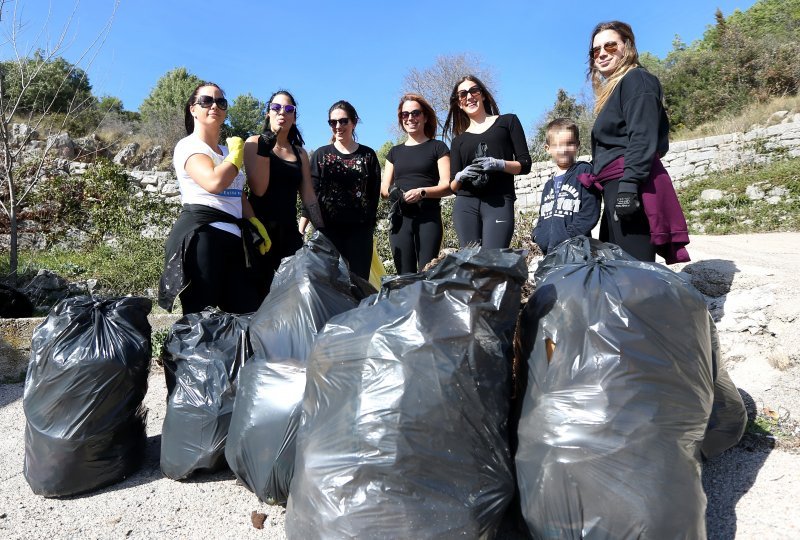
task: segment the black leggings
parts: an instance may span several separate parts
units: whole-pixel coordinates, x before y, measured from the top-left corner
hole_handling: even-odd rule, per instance
[[[437,256],[440,251],[443,233],[440,209],[437,205],[434,209],[422,211],[416,215],[394,217],[389,239],[397,274],[401,274],[418,272],[429,262]]]
[[[457,196],[453,207],[453,220],[461,248],[471,244],[479,244],[487,248],[505,248],[509,247],[514,231],[514,195],[496,195],[481,197]]]
[[[279,267],[283,258],[293,256],[303,245],[303,238],[299,232],[297,222],[293,221],[281,222],[272,222],[261,219],[262,223],[265,227],[272,243],[271,248],[264,256],[258,257],[254,265],[260,295],[264,298],[269,290],[276,271]]]
[[[649,222],[644,211],[640,209],[628,219],[615,219],[614,211],[619,183],[619,179],[606,182],[603,187],[603,213],[599,237],[602,241],[616,244],[633,257],[641,261],[655,261],[655,246],[650,241],[650,229]]]
[[[209,306],[218,308],[229,313],[251,313],[259,308],[262,298],[258,293],[251,273],[246,267],[241,237],[205,224],[196,231],[186,250],[184,265],[184,271],[189,284],[180,294],[181,305],[184,314],[198,312]]]
[[[351,271],[363,279],[368,280],[370,271],[373,249],[373,238],[374,226],[362,224],[331,225],[324,228],[323,232],[332,242],[339,252],[347,262]]]

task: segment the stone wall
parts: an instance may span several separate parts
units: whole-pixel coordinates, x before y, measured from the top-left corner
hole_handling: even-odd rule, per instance
[[[800,113],[784,117],[781,123],[768,127],[758,127],[747,132],[715,136],[671,143],[669,152],[662,160],[677,188],[686,186],[693,178],[699,178],[711,172],[725,170],[746,164],[765,163],[776,157],[800,157]],[[533,163],[531,173],[515,178],[517,196],[516,210],[525,210],[538,211],[543,185],[556,169],[551,162]],[[583,156],[579,159],[588,161],[591,156]]]

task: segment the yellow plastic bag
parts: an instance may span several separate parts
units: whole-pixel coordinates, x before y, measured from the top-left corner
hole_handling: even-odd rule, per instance
[[[386,273],[385,267],[379,257],[377,249],[377,243],[375,239],[373,239],[373,254],[370,268],[369,281],[376,289],[380,289],[381,285],[381,279]]]

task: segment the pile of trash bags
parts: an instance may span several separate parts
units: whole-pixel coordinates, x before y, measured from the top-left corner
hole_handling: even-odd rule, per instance
[[[617,247],[583,237],[563,243],[539,265],[536,274],[536,290],[521,314],[519,332],[521,353],[528,365],[528,380],[518,428],[517,475],[523,515],[534,538],[566,538],[705,537],[706,498],[701,483],[700,452],[713,457],[738,442],[747,421],[743,402],[720,362],[715,330],[702,295],[677,274],[657,264],[636,261]]]
[[[293,257],[284,259],[274,277],[269,294],[250,322],[249,331],[254,356],[242,368],[225,451],[228,464],[237,477],[263,501],[272,504],[286,504],[294,469],[295,451],[295,437],[300,418],[300,407],[306,383],[307,360],[318,333],[332,316],[356,308],[361,297],[360,290],[352,281],[348,267],[331,242],[317,232]]]
[[[303,404],[303,418],[297,434],[297,455],[286,515],[286,531],[289,538],[431,538],[449,537],[492,538],[515,492],[507,425],[511,387],[512,339],[527,269],[520,251],[471,248],[449,255],[427,272],[385,281],[380,292],[354,309],[332,318],[318,337],[308,360],[308,377]]]
[[[58,303],[33,334],[30,359],[24,389],[23,406],[26,419],[24,475],[34,493],[48,497],[70,496],[87,492],[121,481],[140,467],[146,444],[146,409],[142,403],[146,392],[151,356],[151,328],[147,318],[152,306],[151,300],[137,297],[101,299],[81,295]]]

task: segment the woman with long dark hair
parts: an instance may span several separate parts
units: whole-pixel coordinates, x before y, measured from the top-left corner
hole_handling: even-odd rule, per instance
[[[585,175],[580,178],[587,187],[591,185],[602,190],[604,206],[599,239],[617,244],[635,258],[644,261],[654,261],[657,252],[669,263],[689,261],[689,257],[684,246],[689,243],[687,225],[669,176],[659,159],[668,151],[669,122],[663,104],[663,90],[657,78],[640,65],[633,32],[628,24],[618,21],[599,23],[591,34],[588,63],[588,75],[594,88],[596,121],[591,132],[593,164],[592,175]]]
[[[246,176],[241,172],[243,161],[243,141],[237,137],[228,139],[228,147],[218,144],[228,105],[221,88],[215,83],[203,82],[194,89],[185,107],[185,125],[188,135],[176,144],[173,161],[184,207],[166,242],[165,269],[160,282],[159,305],[171,310],[176,297],[180,296],[183,314],[200,311],[210,305],[232,313],[255,312],[261,300],[249,266],[251,260],[259,254],[255,242],[263,252],[266,234],[243,194]]]
[[[356,142],[355,130],[359,117],[354,107],[347,101],[339,100],[329,108],[328,123],[332,131],[331,144],[316,149],[311,160],[311,175],[325,226],[324,232],[348,263],[351,271],[364,279],[369,279],[370,267],[373,250],[373,239],[380,188],[380,166],[374,150]],[[301,233],[308,221],[301,220]]]
[[[391,228],[389,238],[397,274],[417,272],[439,254],[443,233],[440,205],[441,197],[449,195],[450,163],[449,150],[446,144],[435,139],[437,120],[435,110],[421,95],[410,93],[403,95],[397,109],[398,125],[408,134],[405,142],[390,149],[385,162],[381,193],[384,198],[389,198],[392,204],[390,215]]]
[[[453,210],[453,220],[461,247],[476,243],[489,248],[505,248],[509,246],[514,230],[514,204],[515,198],[514,175],[527,174],[531,167],[531,160],[524,132],[517,116],[513,114],[500,114],[497,104],[486,86],[475,75],[465,75],[454,85],[450,98],[450,108],[444,127],[445,135],[452,134],[451,155],[451,188],[457,195]]]
[[[264,225],[272,242],[271,248],[265,257],[262,274],[266,281],[261,283],[268,289],[275,271],[280,264],[282,258],[293,255],[302,245],[302,236],[298,230],[297,197],[299,193],[306,212],[310,217],[316,228],[322,228],[323,224],[312,182],[309,157],[303,146],[304,140],[297,126],[298,108],[294,98],[287,90],[279,90],[269,98],[263,133],[250,137],[245,141],[244,161],[250,193],[248,199],[256,216]]]

